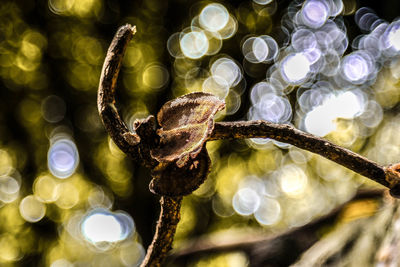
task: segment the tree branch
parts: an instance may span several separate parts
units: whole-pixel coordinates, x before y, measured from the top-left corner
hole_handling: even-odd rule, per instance
[[[161,266],[167,254],[172,248],[172,244],[176,229],[178,223],[180,219],[180,210],[182,199],[182,197],[166,197],[162,196],[160,200],[161,207],[160,216],[157,225],[155,234],[152,242],[147,251],[146,256],[140,267]]]
[[[247,138],[271,138],[281,142],[287,143],[323,156],[379,183],[391,189],[390,193],[394,196],[400,197],[400,164],[384,167],[357,154],[334,144],[326,140],[298,130],[288,125],[283,125],[262,121],[249,121],[247,122],[228,122],[216,123],[209,140]],[[115,106],[115,88],[124,53],[129,42],[136,31],[135,27],[128,24],[118,29],[108,50],[102,70],[98,93],[98,108],[100,116],[106,129],[117,146],[125,153],[135,159],[139,158],[142,164],[153,169],[158,163],[149,153],[160,142],[156,133],[156,125],[154,117],[150,115],[146,120],[135,121],[134,129],[131,133],[121,118]],[[176,227],[180,217],[179,213],[182,197],[173,198],[162,196],[161,201],[161,212],[153,242],[148,249],[143,266],[160,266],[171,246]]]
[[[258,138],[270,138],[275,140],[293,145],[300,148],[320,155],[362,175],[391,189],[391,194],[397,196],[400,178],[398,165],[384,167],[364,157],[349,150],[334,144],[327,140],[299,130],[289,125],[283,124],[277,124],[265,121],[242,121],[238,122],[221,122],[215,123],[213,133],[208,140],[229,139]]]
[[[277,124],[265,121],[244,121],[240,122],[222,122],[216,123],[212,134],[208,140],[248,138],[270,138],[282,142],[287,143],[320,155],[352,170],[379,183],[384,186],[389,188],[392,195],[396,197],[400,197],[400,165],[381,166],[375,162],[371,161],[360,155],[332,143],[322,138],[303,132],[288,125]],[[126,47],[136,30],[136,28],[128,24],[118,30],[110,46],[103,66],[98,93],[98,107],[100,115],[105,126],[110,135],[119,148],[127,154],[135,158],[138,156],[139,152],[149,151],[149,149],[138,149],[141,138],[135,131],[130,132],[119,115],[115,105],[115,87],[122,60]],[[154,167],[156,164],[148,153],[144,153],[147,155],[140,155],[145,162],[145,165]],[[142,136],[145,138],[150,134],[146,134]],[[152,128],[147,126],[146,129]]]
[[[99,114],[107,131],[117,146],[126,154],[134,158],[140,158],[143,165],[150,167],[154,167],[157,163],[150,157],[150,148],[157,143],[157,137],[155,133],[155,121],[153,116],[149,116],[147,119],[135,121],[134,127],[136,131],[130,132],[126,125],[121,118],[115,106],[115,89],[118,76],[122,61],[127,45],[136,31],[136,27],[128,24],[119,28],[113,39],[106,56],[101,75],[98,93],[98,108]],[[180,218],[181,197],[174,198],[164,197],[160,197],[161,211],[155,234],[152,243],[149,247],[145,258],[142,267],[155,266],[160,266],[171,247],[176,228]]]
[[[120,27],[115,35],[109,48],[103,65],[98,91],[98,108],[99,114],[107,131],[117,146],[125,153],[133,157],[137,157],[137,145],[140,141],[140,137],[134,132],[130,132],[126,125],[121,118],[115,106],[115,88],[124,53],[129,42],[135,33],[137,28],[128,24],[127,25]]]

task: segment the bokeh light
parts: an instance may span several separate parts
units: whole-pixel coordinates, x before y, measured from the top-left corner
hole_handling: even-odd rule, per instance
[[[21,184],[21,179],[19,173],[16,172],[11,175],[8,175],[0,176],[0,200],[4,203],[10,203],[14,202],[18,198],[20,194]]]
[[[249,117],[255,120],[259,119],[263,119],[269,121],[277,123],[286,123],[290,121],[292,115],[292,111],[290,103],[286,97],[273,94],[266,94],[261,97],[257,103],[250,112]]]
[[[151,64],[150,66],[146,67],[144,71],[142,76],[144,85],[147,86],[152,89],[160,89],[164,87],[168,81],[169,79],[169,74],[167,70],[164,66],[157,64]]]
[[[89,194],[88,199],[89,204],[92,208],[96,208],[101,207],[109,209],[112,207],[113,203],[112,194],[110,193],[106,194],[108,193],[101,187],[99,186],[92,189]]]
[[[287,82],[293,84],[299,84],[305,81],[308,76],[310,72],[310,66],[311,64],[309,60],[305,54],[301,53],[295,53],[288,55],[282,62],[281,67],[281,71],[282,75]]]
[[[54,178],[49,175],[44,174],[36,178],[33,187],[34,195],[41,201],[45,203],[50,203],[56,201],[58,197],[60,192],[59,191],[61,188],[58,187],[58,183]]]
[[[105,209],[95,209],[87,214],[83,219],[81,223],[81,229],[83,237],[91,243],[96,246],[103,245],[100,243],[111,243],[120,242],[124,240],[129,236],[133,234],[135,230],[133,219],[128,215],[124,213],[119,212],[115,213],[109,211]]]
[[[139,266],[140,264],[143,260],[145,256],[145,251],[143,247],[140,243],[136,242],[128,242],[124,244],[123,244],[120,250],[120,254],[121,262],[126,266]]]
[[[329,8],[328,1],[314,0],[307,0],[303,5],[302,9],[301,10],[301,17],[304,24],[312,28],[318,28],[322,26],[330,15],[330,12]]]
[[[254,2],[261,5],[266,5],[270,4],[273,0],[253,0],[253,2]]]
[[[302,196],[307,188],[308,178],[304,171],[296,165],[286,165],[280,170],[279,174],[279,179],[281,189],[284,193],[290,197]]]
[[[244,56],[249,62],[256,63],[268,63],[274,60],[277,56],[279,51],[278,46],[275,40],[271,37],[267,35],[263,35],[258,37],[251,37],[245,40],[242,46],[242,52]]]
[[[52,267],[72,267],[75,265],[69,261],[65,259],[59,259],[55,261],[49,266]]]
[[[389,56],[398,55],[400,50],[400,21],[398,20],[389,25],[386,29],[384,33],[380,36],[381,40],[381,48],[384,52],[386,54]]]
[[[253,104],[252,108],[249,110],[248,117],[251,120],[257,120],[261,119],[277,123],[289,123],[292,117],[292,108],[286,96],[282,95],[279,86],[266,82],[261,82],[254,85],[251,90],[251,100]]]
[[[242,78],[242,73],[240,68],[236,62],[230,58],[222,57],[217,60],[212,64],[210,69],[211,73],[214,77],[216,76],[223,79],[230,86],[228,87],[233,87],[237,85],[240,81]]]
[[[101,9],[101,1],[97,0],[72,1],[64,0],[48,0],[48,4],[50,11],[58,15],[74,16],[85,17],[90,17],[98,15]]]
[[[64,181],[66,182],[57,184],[57,188],[55,189],[57,193],[57,198],[55,202],[55,203],[59,208],[67,210],[72,208],[77,205],[80,199],[79,192],[79,188],[71,181]]]
[[[9,234],[5,233],[7,234],[2,234],[0,237],[0,248],[1,250],[0,255],[0,259],[3,263],[5,265],[9,264],[13,264],[15,262],[20,260],[23,256],[20,245],[18,245],[18,241],[13,235]]]
[[[202,91],[207,93],[211,93],[215,95],[222,100],[225,99],[229,92],[229,85],[227,81],[219,76],[211,76],[204,80],[204,81],[202,85]]]
[[[236,212],[241,215],[250,215],[254,213],[258,208],[260,204],[260,198],[259,196],[253,189],[249,188],[243,188],[239,190],[238,190],[233,198],[232,203],[233,206]]]
[[[397,24],[392,25],[390,31],[388,35],[388,40],[391,46],[397,51],[399,51],[400,49],[400,22],[396,23]]]
[[[231,14],[225,27],[219,31],[218,32],[221,38],[225,40],[230,38],[234,36],[236,33],[238,29],[238,23],[236,19]]]
[[[200,25],[204,28],[212,32],[221,30],[222,29],[227,25],[229,18],[229,14],[227,10],[223,5],[215,3],[206,6],[201,12],[199,17]]]
[[[364,31],[371,31],[375,28],[376,24],[375,23],[379,18],[372,9],[365,7],[361,7],[363,8],[358,9],[354,16],[355,20],[355,21],[360,29]]]
[[[46,205],[41,202],[33,195],[29,195],[24,198],[21,201],[19,206],[19,210],[22,217],[23,218],[28,222],[34,223],[39,221],[45,216],[46,210]]]
[[[66,138],[62,138],[64,139],[59,139],[54,142],[51,146],[48,152],[48,167],[51,173],[55,176],[59,178],[67,178],[71,176],[75,171],[79,163],[79,155],[75,143],[70,140]]]
[[[361,84],[365,82],[370,78],[371,74],[375,73],[374,63],[372,59],[368,53],[359,51],[348,55],[342,59],[342,74],[346,80],[354,84]]]
[[[365,104],[365,99],[360,91],[348,91],[337,94],[339,95],[332,94],[324,96],[324,100],[321,104],[317,105],[305,116],[304,123],[305,129],[309,132],[319,136],[324,136],[337,129],[337,126],[335,122],[338,118],[351,119],[362,114],[364,112]]]
[[[266,197],[265,197],[260,200],[260,205],[254,214],[255,219],[261,224],[264,225],[272,225],[278,222],[282,216],[281,211],[281,207],[278,201],[277,200]]]
[[[198,59],[206,54],[208,50],[209,46],[209,42],[206,35],[203,31],[199,30],[194,30],[187,33],[183,33],[180,39],[180,47],[184,55],[189,58],[194,59]]]

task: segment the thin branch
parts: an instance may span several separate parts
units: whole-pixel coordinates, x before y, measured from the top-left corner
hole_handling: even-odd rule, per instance
[[[134,158],[140,157],[143,165],[151,167],[155,165],[154,160],[150,156],[149,147],[156,142],[154,117],[150,115],[147,119],[136,121],[134,126],[137,131],[130,132],[126,125],[121,118],[115,106],[115,88],[121,64],[127,45],[136,31],[135,27],[128,24],[119,28],[113,39],[106,56],[101,75],[98,93],[98,109],[100,116],[107,131],[117,146],[126,154]],[[182,197],[173,198],[165,197],[160,197],[161,211],[155,234],[152,242],[147,251],[142,267],[155,266],[160,266],[171,248],[176,228],[180,218],[180,210]]]
[[[117,146],[125,153],[134,157],[137,157],[137,150],[136,146],[140,141],[140,137],[134,132],[130,132],[126,125],[121,118],[115,106],[115,88],[124,53],[129,42],[135,33],[137,28],[128,24],[127,25],[120,27],[115,35],[109,48],[103,65],[98,92],[98,109],[100,116],[107,131]]]
[[[152,242],[147,251],[146,257],[145,258],[140,267],[161,266],[167,254],[171,249],[173,240],[177,225],[180,219],[180,210],[182,199],[182,197],[176,197],[172,198],[168,197],[161,197],[160,201],[161,207],[160,216],[157,225],[155,234]]]
[[[397,189],[400,178],[397,168],[393,168],[392,166],[384,167],[360,155],[349,150],[334,144],[327,140],[299,130],[289,125],[281,124],[277,124],[265,121],[241,121],[239,122],[221,122],[215,123],[213,133],[208,140],[229,139],[258,138],[270,138],[282,142],[287,143],[308,151],[318,154],[343,166],[375,181],[386,187],[393,189]]]

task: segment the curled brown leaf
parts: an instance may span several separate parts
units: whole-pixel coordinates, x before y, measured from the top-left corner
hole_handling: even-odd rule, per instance
[[[159,112],[157,118],[159,124],[162,128],[156,132],[160,137],[160,145],[151,151],[151,156],[159,162],[164,163],[176,162],[179,167],[184,167],[190,158],[195,159],[202,149],[204,144],[213,131],[214,123],[213,118],[216,113],[224,108],[225,104],[212,94],[197,92],[179,97],[166,103]]]

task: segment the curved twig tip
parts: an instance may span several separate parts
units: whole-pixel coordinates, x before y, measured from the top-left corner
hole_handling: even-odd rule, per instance
[[[136,32],[136,25],[131,26],[133,25],[130,24],[128,23],[126,24],[125,25],[120,27],[118,31],[119,32],[125,31],[129,30],[133,36]]]
[[[113,39],[106,56],[102,70],[98,92],[98,111],[105,127],[113,140],[121,150],[128,154],[135,154],[136,150],[131,147],[138,145],[140,141],[140,137],[133,130],[131,133],[121,118],[114,104],[115,102],[115,96],[116,84],[125,51],[129,42],[136,32],[136,27],[129,24],[127,24],[119,28]]]

